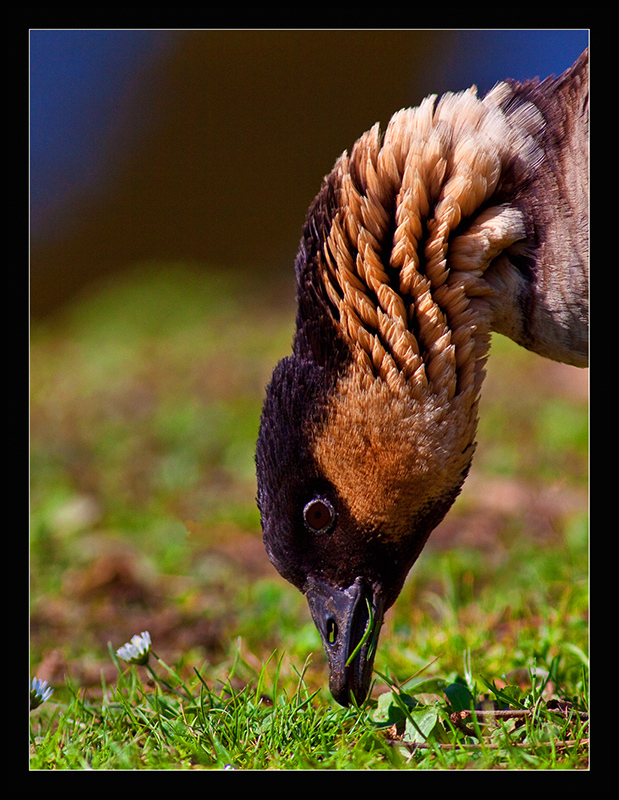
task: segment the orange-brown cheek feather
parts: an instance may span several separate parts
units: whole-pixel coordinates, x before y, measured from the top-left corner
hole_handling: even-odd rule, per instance
[[[462,397],[443,403],[434,395],[430,395],[422,406],[404,393],[397,394],[382,380],[371,379],[354,367],[340,379],[326,410],[323,424],[315,431],[310,444],[312,456],[321,473],[333,486],[359,530],[387,539],[397,539],[413,535],[416,523],[428,508],[457,493],[466,475],[473,454],[476,423],[476,403]]]

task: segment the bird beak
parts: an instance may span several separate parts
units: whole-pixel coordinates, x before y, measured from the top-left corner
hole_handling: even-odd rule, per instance
[[[341,706],[349,706],[353,696],[356,703],[361,704],[368,694],[377,642],[383,619],[384,606],[381,595],[359,578],[351,586],[342,589],[319,581],[313,581],[305,592],[313,619],[320,633],[329,663],[330,672],[329,687],[334,698]]]

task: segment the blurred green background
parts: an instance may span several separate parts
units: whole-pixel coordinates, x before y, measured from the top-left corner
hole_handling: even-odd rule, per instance
[[[107,657],[107,641],[118,646],[142,630],[149,630],[162,658],[219,662],[240,634],[251,652],[265,658],[274,647],[292,648],[302,664],[308,651],[320,652],[320,644],[301,595],[282,581],[265,558],[255,502],[254,449],[263,392],[275,362],[289,351],[294,321],[293,259],[306,209],[337,156],[378,119],[384,126],[394,111],[431,93],[464,88],[475,81],[483,92],[503,77],[523,78],[563,71],[586,46],[586,31],[46,31],[31,31],[31,622],[32,673],[57,684],[69,672],[84,685],[98,685],[102,671],[115,669]],[[543,579],[556,582],[564,552],[586,554],[587,472],[587,372],[546,362],[495,336],[483,398],[478,454],[461,498],[430,541],[403,595],[402,610],[421,587],[437,592],[437,565],[444,553],[465,552],[467,585],[480,586],[502,569],[511,592],[530,590],[540,577],[513,568],[520,548],[556,548],[558,573]],[[316,680],[324,683],[324,663],[315,657]]]

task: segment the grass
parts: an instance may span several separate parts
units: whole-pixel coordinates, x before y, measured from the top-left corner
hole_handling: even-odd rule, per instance
[[[266,661],[257,674],[237,652],[226,679],[213,686],[196,671],[191,685],[155,656],[155,670],[132,666],[125,670],[115,660],[119,673],[113,686],[103,685],[100,699],[93,699],[67,679],[68,701],[31,724],[32,769],[313,769],[494,768],[575,768],[582,766],[587,743],[585,710],[568,701],[549,703],[543,696],[549,681],[561,680],[556,660],[550,673],[541,679],[533,674],[530,691],[487,683],[486,717],[460,721],[459,713],[473,704],[473,694],[462,680],[452,684],[440,679],[423,680],[406,689],[390,682],[391,690],[382,694],[377,704],[369,704],[363,709],[338,709],[320,699],[320,689],[310,693],[301,670],[280,685],[283,655]],[[254,674],[237,688],[234,680],[238,669]],[[518,710],[510,717],[499,717],[497,707]]]
[[[496,337],[482,403],[478,454],[462,495],[421,556],[382,630],[372,697],[362,709],[340,709],[329,697],[324,654],[302,596],[277,576],[263,553],[255,504],[253,454],[263,390],[275,361],[289,350],[294,309],[267,288],[212,273],[173,265],[134,271],[75,302],[62,316],[33,327],[31,351],[31,674],[50,682],[55,694],[30,714],[30,769],[456,769],[581,770],[588,766],[587,412],[581,372],[544,361]],[[120,662],[115,650],[141,630],[150,630],[154,648],[147,668]]]

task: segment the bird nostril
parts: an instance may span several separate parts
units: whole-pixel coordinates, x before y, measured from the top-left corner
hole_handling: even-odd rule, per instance
[[[326,622],[326,626],[327,640],[330,645],[336,643],[338,631],[336,621],[332,618],[328,618]]]

